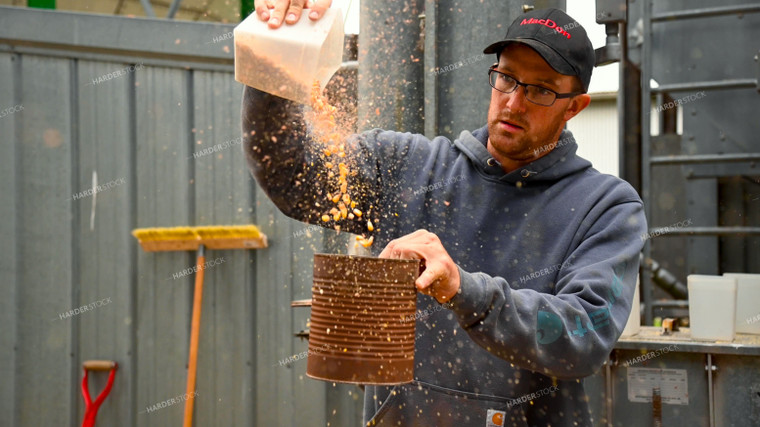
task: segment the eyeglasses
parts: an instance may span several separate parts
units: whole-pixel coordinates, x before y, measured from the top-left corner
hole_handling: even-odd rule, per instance
[[[527,100],[535,104],[543,106],[552,106],[556,99],[570,98],[584,93],[582,92],[558,93],[546,88],[540,86],[529,84],[525,84],[506,74],[496,70],[495,65],[489,68],[489,82],[492,87],[497,90],[504,93],[513,93],[519,85],[525,88],[525,96]]]

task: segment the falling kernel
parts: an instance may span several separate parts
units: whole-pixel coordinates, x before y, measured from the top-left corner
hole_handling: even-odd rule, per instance
[[[357,217],[361,217],[362,216],[362,212],[359,209],[355,208],[354,207],[353,212]]]
[[[374,228],[373,224],[371,220],[368,220],[367,224],[367,228],[370,232],[374,230]]]
[[[323,222],[328,222],[330,220],[330,216],[325,214],[321,216],[321,218]]]

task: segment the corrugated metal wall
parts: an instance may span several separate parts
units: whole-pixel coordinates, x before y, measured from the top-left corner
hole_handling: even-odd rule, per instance
[[[148,408],[184,394],[194,275],[173,277],[194,264],[194,253],[144,253],[129,232],[137,227],[257,223],[269,237],[270,248],[252,251],[210,251],[206,258],[225,260],[206,272],[199,357],[195,426],[227,426],[356,425],[360,419],[360,390],[351,386],[336,386],[306,378],[305,359],[283,367],[278,361],[308,349],[293,333],[304,328],[308,311],[293,311],[289,301],[310,297],[312,252],[323,249],[325,236],[281,215],[257,187],[245,166],[240,144],[240,106],[242,86],[233,79],[231,25],[135,19],[0,7],[0,241],[4,246],[0,260],[0,426],[81,425],[84,409],[79,389],[83,359],[115,359],[120,365],[112,392],[99,411],[98,426],[160,426],[181,424],[183,403],[148,412]],[[106,374],[90,375],[91,394],[97,395],[105,383]],[[95,173],[99,185],[111,187],[92,196],[81,193],[92,188]],[[219,144],[230,147],[209,155],[198,155],[198,151]],[[90,304],[92,309],[69,316],[68,311]]]

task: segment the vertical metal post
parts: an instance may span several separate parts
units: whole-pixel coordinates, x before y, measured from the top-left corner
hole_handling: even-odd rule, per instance
[[[652,5],[650,0],[644,0],[642,18],[643,24],[643,38],[641,60],[641,107],[640,111],[641,123],[641,196],[644,204],[645,216],[649,220],[652,214],[651,203],[651,166],[650,162],[651,154],[651,125],[650,120],[651,90],[650,86],[651,74],[651,45],[652,29],[651,25]],[[651,325],[653,321],[653,285],[650,279],[645,275],[641,277],[641,290],[643,302],[645,306],[645,325]],[[645,259],[651,258],[651,239],[646,239],[644,246],[644,253]]]
[[[175,15],[178,10],[182,0],[173,0],[170,6],[170,8],[167,15],[167,19],[174,19]]]
[[[140,0],[140,2],[146,14],[146,16],[154,18],[156,17],[155,13],[150,2],[150,0]]]
[[[617,366],[617,359],[613,360],[610,356],[605,363],[605,389],[606,387],[605,400],[607,427],[613,427],[613,410],[614,393],[612,373],[611,367],[614,362]],[[615,353],[614,352],[610,355],[615,354]]]
[[[425,0],[414,0],[400,3],[377,0],[365,0],[361,2],[359,44],[358,97],[358,116],[357,127],[359,131],[377,127],[392,130],[422,133],[424,129],[423,118],[424,105],[423,76],[423,52],[419,16],[424,12]]]
[[[713,372],[718,368],[712,364],[712,356],[709,352],[707,355],[707,364],[705,368],[707,372],[708,386],[708,395],[709,417],[709,427],[715,427],[714,397],[713,388]]]
[[[433,138],[438,135],[438,80],[437,29],[437,10],[438,0],[425,0],[424,27],[424,98],[425,102],[424,107],[424,133],[429,138]]]

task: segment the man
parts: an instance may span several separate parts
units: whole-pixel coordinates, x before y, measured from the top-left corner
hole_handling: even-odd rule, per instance
[[[591,426],[588,399],[581,379],[597,371],[608,356],[628,319],[646,224],[641,199],[626,181],[594,171],[590,163],[576,155],[577,143],[564,125],[591,102],[587,92],[595,55],[584,29],[561,10],[534,10],[519,17],[509,28],[505,39],[488,46],[484,52],[496,54],[498,62],[487,71],[492,89],[487,125],[472,132],[463,131],[455,141],[375,129],[349,138],[351,158],[358,166],[352,185],[363,190],[361,200],[380,220],[374,233],[376,251],[384,247],[379,257],[424,259],[425,269],[417,281],[419,318],[416,327],[414,383],[393,387],[365,387],[364,421],[369,425],[436,426]],[[252,172],[266,193],[287,216],[321,225],[319,202],[324,202],[327,184],[318,159],[303,148],[310,143],[297,105],[247,87],[243,107],[244,147]],[[366,232],[361,223],[349,221],[342,229],[359,233]]]

